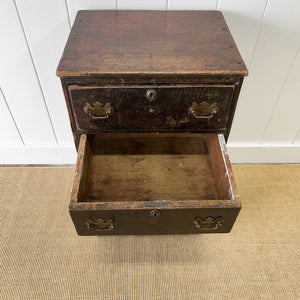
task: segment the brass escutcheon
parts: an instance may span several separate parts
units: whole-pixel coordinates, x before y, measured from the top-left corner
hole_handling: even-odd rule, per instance
[[[201,102],[199,106],[196,102],[194,102],[191,104],[193,105],[188,108],[188,112],[198,119],[208,119],[213,117],[218,111],[217,103],[214,103],[210,105],[208,102],[204,101],[205,102]]]
[[[209,217],[196,217],[193,221],[193,223],[197,229],[201,230],[202,229],[214,230],[220,228],[223,224],[223,219],[221,216],[217,217],[207,216]]]
[[[157,91],[154,89],[149,89],[147,90],[145,95],[147,100],[149,101],[153,101],[156,100],[157,96]]]
[[[106,103],[103,107],[103,104],[97,101],[93,104],[86,103],[86,104],[83,109],[85,113],[86,113],[93,119],[107,119],[114,110],[110,103]]]
[[[153,210],[150,212],[150,216],[154,218],[156,218],[160,216],[162,214],[157,210]]]
[[[156,210],[152,210],[151,212],[150,210],[150,223],[155,224],[157,224],[159,222],[159,218],[161,214],[160,211]]]

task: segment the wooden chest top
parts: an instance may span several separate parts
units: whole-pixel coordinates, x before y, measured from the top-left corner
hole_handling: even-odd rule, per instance
[[[79,11],[74,24],[57,70],[57,76],[62,77],[93,76],[156,75],[234,75],[247,76],[247,70],[221,13],[217,11],[96,11]]]

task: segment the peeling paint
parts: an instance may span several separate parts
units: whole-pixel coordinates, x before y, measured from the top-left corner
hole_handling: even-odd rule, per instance
[[[228,155],[228,151],[226,146],[226,142],[223,134],[218,134],[219,143],[221,147],[221,149],[223,153]]]
[[[171,205],[171,201],[165,200],[160,201],[156,200],[157,201],[144,201],[145,208],[146,207],[160,207],[169,206]]]

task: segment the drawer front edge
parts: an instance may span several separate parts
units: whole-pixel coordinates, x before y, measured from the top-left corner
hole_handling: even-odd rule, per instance
[[[217,208],[195,209],[172,209],[150,210],[116,210],[94,211],[69,211],[78,234],[81,235],[134,235],[169,234],[194,234],[217,233],[226,233],[230,232],[233,225],[240,210],[240,207],[234,207],[230,208]]]
[[[160,131],[164,132],[185,131],[201,132],[206,131],[216,132],[226,129],[230,114],[231,105],[235,89],[235,85],[212,85],[190,86],[123,86],[87,87],[72,85],[69,88],[69,93],[76,126],[79,131],[94,133],[108,131]]]

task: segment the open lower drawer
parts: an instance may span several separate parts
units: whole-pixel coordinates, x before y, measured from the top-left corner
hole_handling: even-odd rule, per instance
[[[230,162],[222,135],[211,134],[98,134],[96,135],[81,135],[75,174],[70,203],[70,213],[77,231],[81,235],[116,234],[171,234],[194,233],[218,233],[230,231],[241,207],[233,176]]]

